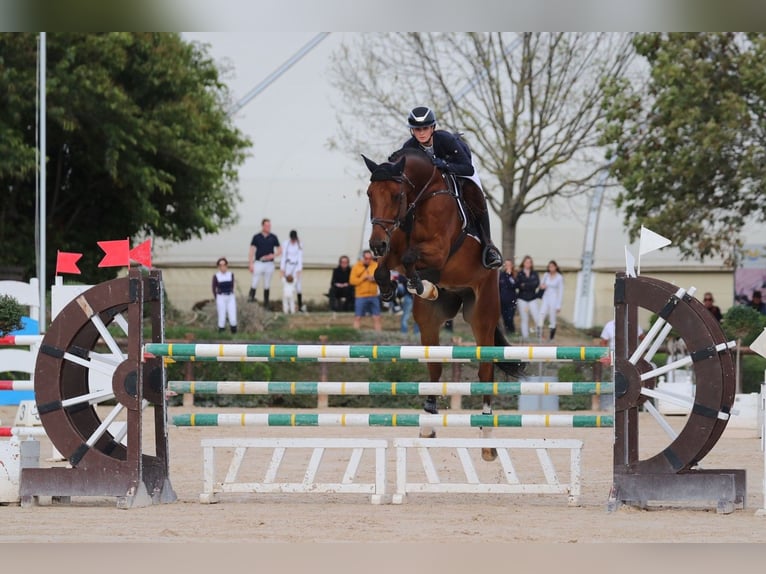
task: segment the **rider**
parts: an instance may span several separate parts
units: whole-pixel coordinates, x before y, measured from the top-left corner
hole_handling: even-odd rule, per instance
[[[409,114],[408,123],[412,137],[403,144],[402,148],[419,148],[434,158],[434,164],[443,171],[454,175],[472,179],[476,186],[463,186],[463,195],[474,215],[475,223],[478,229],[483,248],[483,265],[488,269],[500,268],[503,264],[503,257],[492,241],[490,234],[489,214],[483,190],[475,174],[475,170],[468,152],[462,146],[457,137],[448,131],[436,129],[436,120],[434,112],[428,107],[421,106],[413,108]]]

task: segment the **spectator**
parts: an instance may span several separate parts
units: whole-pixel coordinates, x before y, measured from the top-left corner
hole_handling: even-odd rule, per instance
[[[517,296],[516,273],[513,261],[509,259],[505,259],[503,268],[499,272],[499,286],[501,309],[501,314],[506,334],[509,335],[515,333],[514,317],[517,304]]]
[[[302,285],[301,281],[303,265],[303,249],[296,230],[291,230],[289,236],[289,240],[282,245],[281,251],[282,255],[280,261],[280,274],[284,288],[287,283],[292,283],[292,288],[287,291],[292,291],[297,299],[297,309],[302,312],[306,312],[307,308],[303,305],[302,298]],[[289,308],[292,298],[288,296],[287,300]],[[283,298],[283,312],[288,313],[284,309],[285,305],[284,296]]]
[[[616,335],[615,320],[613,319],[606,323],[602,330],[600,337],[602,346],[609,346],[612,352],[615,350],[615,339]],[[639,324],[637,331],[639,340],[643,338],[644,332]]]
[[[275,268],[274,259],[282,252],[277,236],[271,233],[271,221],[267,218],[263,218],[261,231],[253,236],[249,250],[249,269],[252,274],[251,288],[248,295],[248,302],[254,302],[259,283],[263,279],[264,297],[264,307],[268,309],[271,279]]]
[[[541,280],[540,289],[543,292],[540,313],[539,328],[542,330],[547,315],[550,330],[549,335],[549,340],[553,340],[555,336],[557,325],[557,316],[561,309],[564,287],[563,279],[556,261],[552,260],[548,263],[546,272]]]
[[[212,279],[212,290],[216,304],[217,314],[217,324],[219,333],[226,331],[225,330],[227,316],[229,323],[232,335],[237,332],[237,317],[236,298],[234,290],[234,275],[228,268],[228,260],[224,257],[220,257],[217,262],[217,270]]]
[[[400,299],[402,312],[400,323],[400,330],[402,334],[408,334],[409,330],[409,321],[412,316],[412,312],[414,301],[414,297],[406,288],[407,278],[400,273],[397,278],[397,293]],[[413,335],[419,335],[419,327],[417,322],[413,321]]]
[[[712,293],[706,292],[703,297],[703,305],[712,313],[716,320],[720,323],[722,319],[722,314],[720,308],[714,304],[714,299]]]
[[[361,318],[368,313],[372,316],[375,331],[382,331],[380,314],[381,310],[378,288],[374,275],[377,265],[370,250],[364,250],[362,258],[353,267],[350,274],[350,282],[355,288],[355,307],[354,328],[359,329]]]
[[[754,290],[752,294],[751,300],[750,304],[752,308],[756,310],[760,313],[766,315],[766,304],[762,300],[762,294],[760,290]]]
[[[331,284],[329,292],[329,298],[331,310],[336,311],[352,311],[354,308],[354,287],[350,283],[350,278],[351,268],[348,256],[343,255],[339,258],[338,265],[333,271],[331,279]]]
[[[516,276],[517,289],[518,295],[517,306],[520,317],[520,323],[522,339],[526,341],[529,337],[529,318],[531,316],[536,326],[536,330],[540,330],[537,324],[539,316],[539,304],[538,299],[542,294],[539,290],[540,279],[537,273],[534,269],[534,264],[531,256],[527,255],[522,260],[521,268]],[[538,336],[542,335],[538,331]]]

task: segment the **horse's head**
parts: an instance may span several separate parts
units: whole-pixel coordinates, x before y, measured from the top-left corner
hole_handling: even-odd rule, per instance
[[[377,257],[386,255],[391,247],[391,237],[394,231],[407,224],[407,218],[411,211],[418,193],[422,193],[438,172],[424,153],[409,153],[413,150],[401,150],[391,155],[389,162],[378,164],[366,157],[362,156],[371,173],[370,184],[367,191],[370,207],[372,230],[369,242],[370,248]]]

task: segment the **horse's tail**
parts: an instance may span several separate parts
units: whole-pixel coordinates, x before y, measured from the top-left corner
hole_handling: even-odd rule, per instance
[[[511,377],[519,378],[525,374],[527,363],[519,361],[504,361],[496,363],[496,366]],[[500,328],[496,325],[494,337],[494,342],[495,346],[510,346],[510,342],[506,338]]]

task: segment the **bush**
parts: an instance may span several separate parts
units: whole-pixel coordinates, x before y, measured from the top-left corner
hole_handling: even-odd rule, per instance
[[[757,337],[761,334],[766,326],[766,317],[751,307],[742,305],[737,305],[730,308],[723,316],[721,324],[723,331],[728,338],[737,340],[741,346],[749,346],[753,341]]]
[[[21,319],[24,314],[23,308],[13,296],[7,295],[0,295],[0,336],[4,336],[11,332],[22,328],[22,323]]]

